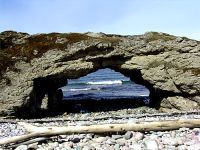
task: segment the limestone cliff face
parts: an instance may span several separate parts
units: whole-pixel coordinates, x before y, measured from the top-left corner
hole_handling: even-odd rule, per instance
[[[30,34],[11,31],[0,32],[0,112],[0,116],[11,115],[16,113],[21,113],[25,110],[30,113],[34,113],[37,109],[41,107],[42,102],[48,97],[48,109],[53,108],[59,96],[57,88],[64,86],[67,82],[67,79],[72,79],[81,77],[102,68],[110,68],[123,74],[135,82],[144,85],[150,90],[151,106],[167,111],[174,110],[187,110],[200,108],[200,42],[183,37],[178,37],[162,33],[153,32],[149,32],[142,35],[128,36],[112,35],[108,35],[101,33],[86,33],[82,34],[76,33],[57,33],[28,35]]]

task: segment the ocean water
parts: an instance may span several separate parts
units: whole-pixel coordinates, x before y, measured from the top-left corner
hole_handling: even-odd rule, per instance
[[[84,100],[88,99],[93,100],[105,100],[124,99],[130,99],[138,97],[143,98],[146,103],[148,103],[149,94],[149,90],[144,87],[144,86],[133,83],[135,82],[130,81],[130,79],[124,76],[120,73],[110,69],[99,69],[99,70],[86,76],[82,77],[78,79],[68,80],[68,85],[61,88],[63,92],[64,98],[64,100]]]

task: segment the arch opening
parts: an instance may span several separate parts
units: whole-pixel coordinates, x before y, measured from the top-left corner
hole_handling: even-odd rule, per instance
[[[68,84],[61,88],[63,92],[63,99],[61,104],[63,111],[74,112],[86,112],[105,111],[122,109],[127,108],[133,108],[142,106],[149,105],[149,90],[144,86],[140,84],[137,84],[132,81],[130,77],[126,77],[118,71],[117,72],[113,69],[107,68],[102,69],[98,69],[97,71],[90,73],[85,76],[81,77],[77,79],[68,80]]]
[[[94,112],[103,111],[118,110],[128,108],[137,108],[143,106],[155,107],[159,107],[159,103],[156,99],[158,94],[154,89],[151,84],[143,80],[140,70],[129,70],[121,69],[115,66],[107,66],[103,67],[97,66],[97,67],[87,70],[82,71],[80,75],[73,71],[74,76],[70,77],[69,74],[67,77],[64,73],[57,75],[34,79],[33,84],[33,90],[30,95],[30,98],[28,102],[24,107],[16,111],[17,116],[23,118],[38,118],[48,116],[54,116],[58,114],[62,114],[66,112],[70,112],[74,113],[79,112]],[[28,113],[27,114],[19,112],[26,112],[27,109]],[[98,74],[101,78],[97,79]],[[158,105],[154,103],[158,103]]]

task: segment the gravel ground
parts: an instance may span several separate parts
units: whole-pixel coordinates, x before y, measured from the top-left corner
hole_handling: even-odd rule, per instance
[[[63,135],[53,137],[49,138],[38,138],[32,143],[23,143],[19,145],[13,145],[12,144],[13,148],[4,147],[1,149],[32,150],[36,149],[39,150],[141,150],[158,150],[156,149],[165,150],[200,150],[200,128],[195,128],[191,129],[187,128],[180,128],[179,130],[163,131],[138,132],[128,131],[124,133],[120,133],[92,134],[85,134]],[[21,135],[26,133],[25,129],[16,123],[20,121],[27,122],[34,125],[39,126],[52,126],[75,125],[104,124],[107,123],[124,123],[142,121],[174,120],[182,118],[200,118],[200,112],[196,111],[194,112],[190,112],[172,113],[168,114],[164,113],[158,113],[156,110],[144,107],[139,109],[126,109],[122,110],[105,112],[89,113],[65,114],[52,118],[35,119],[27,120],[21,120],[17,119],[13,120],[5,119],[0,120],[0,140],[5,137],[9,137],[17,135]]]

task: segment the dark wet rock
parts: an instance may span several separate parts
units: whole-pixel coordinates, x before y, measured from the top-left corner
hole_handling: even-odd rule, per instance
[[[170,111],[200,109],[199,97],[200,93],[200,42],[183,37],[178,37],[163,33],[149,32],[142,35],[132,36],[108,35],[101,33],[87,33],[83,34],[75,33],[55,33],[30,35],[25,33],[10,31],[0,32],[0,116],[14,115],[21,116],[27,116],[40,114],[41,107],[49,111],[58,110],[61,106],[62,93],[58,89],[67,84],[67,79],[75,79],[83,76],[103,68],[110,68],[122,73],[136,83],[146,86],[150,91],[150,106],[157,108],[163,111]],[[46,101],[43,107],[43,101]]]
[[[80,142],[80,138],[76,138],[72,139],[73,144],[74,143],[76,143]]]

